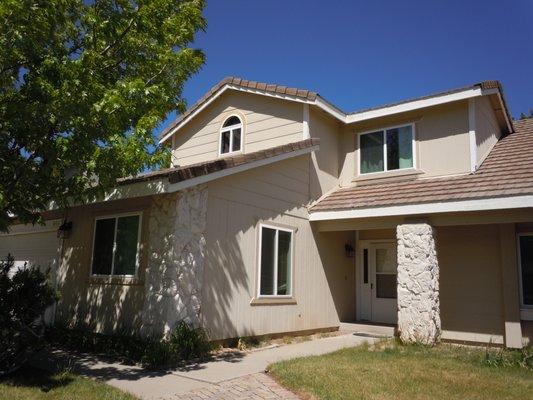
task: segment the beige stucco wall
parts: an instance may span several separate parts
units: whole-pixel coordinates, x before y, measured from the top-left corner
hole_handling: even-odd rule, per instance
[[[311,229],[305,206],[309,200],[310,159],[308,155],[295,158],[214,181],[209,184],[207,227],[207,256],[203,290],[202,315],[204,323],[214,339],[241,336],[269,334],[339,326],[338,312],[344,316],[354,312],[345,300],[333,299],[332,291],[339,290],[338,285],[353,285],[351,266],[352,259],[346,260],[344,256],[344,243],[352,236],[348,233],[321,234]],[[265,305],[251,305],[251,301],[256,297],[258,265],[257,252],[259,225],[261,221],[288,226],[296,229],[294,236],[293,294],[297,304]],[[353,290],[348,296],[356,296]]]
[[[302,130],[303,106],[299,103],[259,95],[228,90],[214,101],[187,124],[174,136],[173,147],[173,165],[185,165],[217,159],[219,155],[219,143],[220,129],[224,121],[231,115],[238,115],[243,122],[244,139],[243,152],[247,153],[302,140],[303,136]]]
[[[454,226],[437,228],[437,252],[440,271],[440,298],[442,326],[443,330],[489,335],[503,335],[503,312],[500,257],[500,239],[497,225],[475,225],[473,226]]]
[[[151,198],[137,198],[123,201],[119,201],[72,208],[69,212],[68,217],[73,223],[73,227],[70,237],[63,242],[63,255],[58,272],[58,287],[61,297],[57,307],[56,320],[60,323],[72,326],[79,324],[86,326],[95,331],[109,333],[113,331],[139,331],[141,324],[141,313],[145,297],[144,280],[147,261],[147,252],[148,226],[151,202]],[[125,284],[121,280],[107,281],[100,279],[90,278],[92,245],[95,217],[115,214],[142,210],[141,247],[138,279]]]
[[[485,96],[474,99],[475,109],[475,129],[477,153],[477,165],[479,167],[501,135],[501,130],[497,120],[490,100],[488,96]]]
[[[321,110],[311,107],[309,118],[309,128],[310,136],[320,140],[320,146],[319,151],[315,152],[311,155],[312,164],[310,186],[312,199],[315,199],[327,192],[338,186],[340,159],[345,157],[340,152],[340,143],[342,135],[339,122]]]
[[[340,173],[340,185],[345,186],[353,184],[352,180],[358,177],[359,156],[357,134],[363,132],[404,124],[415,123],[416,153],[416,168],[420,170],[420,177],[442,176],[466,173],[470,171],[470,157],[468,115],[468,101],[463,101],[456,102],[386,117],[374,119],[348,125],[343,128],[342,153],[347,155],[343,161]]]

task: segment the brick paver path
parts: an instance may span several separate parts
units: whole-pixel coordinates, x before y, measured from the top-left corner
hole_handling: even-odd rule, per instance
[[[206,399],[223,400],[264,400],[268,399],[277,400],[281,399],[286,400],[299,400],[298,396],[282,387],[273,379],[264,373],[257,373],[234,379],[204,388],[195,390],[175,397],[176,400],[202,400]]]

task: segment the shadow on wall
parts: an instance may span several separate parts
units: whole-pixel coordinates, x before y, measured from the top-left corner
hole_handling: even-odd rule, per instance
[[[282,332],[285,326],[297,326],[298,321],[286,320],[291,317],[287,314],[277,327],[274,321],[277,312],[283,312],[287,306],[272,306],[268,307],[250,306],[250,301],[256,296],[258,267],[257,269],[258,225],[260,221],[271,221],[295,226],[301,220],[289,215],[295,206],[285,201],[285,207],[281,211],[271,210],[266,207],[272,206],[273,200],[264,207],[253,206],[226,199],[212,197],[209,204],[208,217],[208,230],[205,274],[203,290],[202,318],[213,339],[222,339],[260,335],[266,332]]]
[[[238,328],[234,322],[233,313],[237,293],[251,293],[252,277],[248,275],[238,242],[237,237],[242,236],[243,232],[228,232],[224,240],[215,239],[210,244],[208,236],[208,242],[204,277],[202,309],[202,322],[213,339],[242,336],[252,336],[253,332],[238,334]]]
[[[318,248],[319,254],[325,273],[329,288],[339,320],[343,322],[355,321],[356,317],[355,303],[356,297],[355,274],[355,254],[351,257],[347,257],[345,249],[345,244],[349,243],[355,250],[355,235],[353,231],[319,232],[313,228],[313,235]]]
[[[121,332],[128,333],[138,333],[141,326],[141,313],[145,295],[143,282],[146,263],[146,232],[148,217],[149,198],[141,198],[126,202],[120,201],[74,208],[69,211],[70,218],[73,222],[73,229],[69,238],[64,240],[62,261],[59,266],[57,278],[59,291],[61,297],[57,307],[56,316],[56,322],[67,327],[83,327],[92,331],[103,333]],[[111,281],[107,278],[94,278],[90,276],[91,266],[93,226],[95,216],[125,212],[133,210],[143,210],[139,275],[138,279],[127,284],[118,280]]]

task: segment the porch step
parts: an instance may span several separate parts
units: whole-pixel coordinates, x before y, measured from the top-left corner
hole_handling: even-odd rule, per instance
[[[395,326],[391,325],[382,325],[367,323],[344,323],[344,322],[340,324],[339,331],[341,332],[363,337],[386,338],[394,337],[395,330]]]

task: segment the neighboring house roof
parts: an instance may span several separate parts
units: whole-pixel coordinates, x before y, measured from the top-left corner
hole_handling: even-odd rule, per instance
[[[514,121],[515,132],[500,139],[493,148],[478,170],[472,174],[448,177],[416,179],[406,181],[364,185],[336,190],[313,205],[310,209],[311,213],[374,208],[378,210],[383,207],[459,201],[479,199],[491,199],[514,196],[533,195],[533,119]]]
[[[297,156],[300,152],[307,153],[317,148],[319,142],[319,138],[313,138],[282,145],[254,152],[225,157],[220,159],[179,167],[164,169],[131,177],[122,178],[117,181],[120,185],[157,180],[164,178],[168,178],[169,183],[173,184],[209,175],[218,172],[230,170],[239,167],[249,166],[252,167],[255,163],[267,160],[275,162],[275,157],[292,156]]]
[[[455,89],[367,109],[346,113],[322,97],[318,93],[305,89],[301,89],[274,84],[246,80],[235,77],[226,77],[213,87],[192,106],[179,116],[166,128],[160,133],[159,138],[161,143],[169,139],[177,130],[191,119],[198,112],[226,90],[231,89],[296,101],[314,105],[322,109],[344,123],[351,123],[364,120],[444,103],[478,96],[486,94],[498,94],[503,114],[507,122],[509,132],[512,132],[512,123],[501,85],[498,81],[486,81]]]

